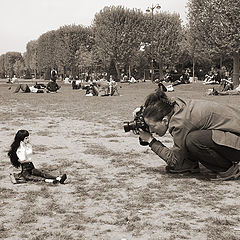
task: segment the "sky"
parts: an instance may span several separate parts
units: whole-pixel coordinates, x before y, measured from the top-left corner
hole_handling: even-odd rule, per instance
[[[147,0],[0,0],[0,7],[1,11],[0,16],[0,55],[7,53],[5,52],[14,51],[24,53],[26,50],[27,43],[32,40],[36,40],[44,33],[52,30],[56,30],[61,26],[73,24],[77,25],[90,26],[96,13],[100,12],[105,6],[118,6],[120,5],[132,9],[139,9],[144,12],[145,12],[148,7],[156,6],[158,3],[161,7],[160,11],[166,11],[172,13],[179,13],[183,23],[186,23],[187,8],[186,7],[188,0],[158,0],[160,1],[153,0],[151,1]],[[154,12],[155,14],[156,9],[155,7]]]

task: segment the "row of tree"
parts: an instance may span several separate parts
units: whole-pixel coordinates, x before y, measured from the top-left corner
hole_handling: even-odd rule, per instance
[[[137,78],[143,77],[145,69],[150,69],[152,60],[155,68],[159,68],[160,79],[165,68],[176,66],[180,69],[193,66],[193,75],[197,68],[207,69],[217,60],[219,66],[229,63],[229,59],[233,58],[234,62],[233,66],[234,72],[233,77],[236,85],[239,80],[239,63],[240,19],[240,5],[233,0],[189,0],[189,22],[188,26],[183,26],[179,15],[162,12],[152,15],[147,14],[135,9],[127,9],[121,6],[113,7],[106,7],[96,14],[92,26],[86,27],[79,25],[64,26],[56,30],[44,33],[36,40],[29,42],[26,47],[26,52],[23,56],[19,53],[10,52],[0,56],[0,74],[3,76],[15,74],[19,76],[33,74],[37,77],[43,74],[47,78],[51,68],[57,69],[59,74],[76,76],[83,72],[89,71],[108,72],[120,78],[121,73],[135,74]]]
[[[191,43],[191,50],[193,58],[197,60],[202,55],[208,53],[212,56],[219,56],[220,59],[225,59],[223,58],[230,57],[233,61],[233,79],[234,85],[239,85],[239,71],[240,41],[240,5],[238,1],[232,0],[190,0],[189,3],[189,43]]]

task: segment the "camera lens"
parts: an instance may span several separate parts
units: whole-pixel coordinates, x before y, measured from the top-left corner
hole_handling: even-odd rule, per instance
[[[131,130],[129,124],[129,122],[124,122],[124,126],[123,124],[124,130],[125,132],[129,132]]]
[[[129,122],[124,122],[124,128],[125,132],[129,132],[131,130],[135,131],[136,129],[137,131],[137,127],[135,121],[131,121]]]

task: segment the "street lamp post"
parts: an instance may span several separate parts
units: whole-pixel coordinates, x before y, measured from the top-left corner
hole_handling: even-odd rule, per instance
[[[162,7],[158,4],[154,5],[152,3],[152,6],[147,8],[146,11],[147,12],[151,12],[151,38],[150,42],[151,41],[150,45],[151,59],[151,79],[152,83],[154,81],[153,76],[154,78],[154,65],[153,50],[153,21],[154,13],[154,9],[159,9]]]

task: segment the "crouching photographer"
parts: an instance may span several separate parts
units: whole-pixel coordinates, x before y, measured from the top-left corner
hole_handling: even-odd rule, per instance
[[[169,99],[165,93],[159,89],[148,96],[140,113],[142,121],[148,127],[144,129],[136,120],[137,114],[133,123],[124,124],[125,131],[130,129],[135,131],[136,128],[141,140],[148,144],[152,151],[167,163],[166,171],[170,173],[183,173],[185,172],[196,173],[200,172],[199,166],[199,162],[205,167],[216,174],[211,180],[223,180],[238,179],[240,176],[240,169],[239,165],[240,157],[240,130],[239,126],[240,118],[240,110],[229,106],[203,100],[184,100],[177,97],[174,101]],[[166,147],[161,141],[154,138],[152,134],[154,133],[161,137],[165,135],[167,131],[172,135],[174,144],[172,148]],[[135,127],[134,124],[139,126]]]

